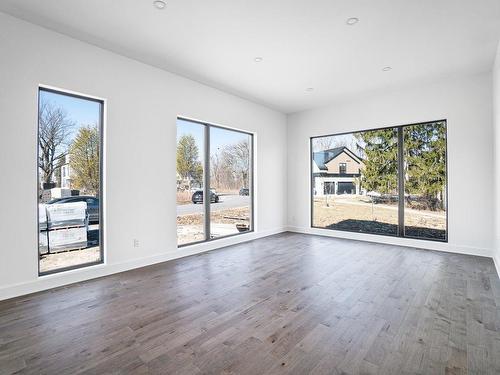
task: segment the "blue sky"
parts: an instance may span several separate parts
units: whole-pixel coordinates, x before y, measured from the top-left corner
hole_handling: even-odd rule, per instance
[[[55,106],[64,108],[69,118],[77,124],[72,134],[73,137],[76,133],[79,127],[90,125],[99,124],[100,118],[100,103],[94,101],[77,98],[70,96],[55,93],[42,90],[40,92],[40,100],[46,100]]]
[[[237,143],[240,141],[249,139],[249,135],[247,134],[211,126],[210,141],[211,154],[216,153],[218,149],[220,149],[227,145]],[[200,156],[199,160],[202,161],[204,146],[204,126],[200,124],[180,119],[177,119],[177,140],[184,135],[190,134],[194,136],[196,143],[198,147]]]

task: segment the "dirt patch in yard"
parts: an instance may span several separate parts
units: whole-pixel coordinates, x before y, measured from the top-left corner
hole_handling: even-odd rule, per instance
[[[236,228],[236,224],[249,224],[249,218],[250,214],[249,207],[240,207],[211,212],[212,233],[222,231],[226,234],[238,233],[238,229]],[[177,216],[177,230],[178,244],[183,244],[205,240],[204,229],[204,215],[200,213]]]
[[[249,220],[249,207],[241,207],[235,208],[211,212],[211,220],[214,222],[226,224],[231,224],[242,223]],[[177,225],[203,225],[203,214],[199,213],[195,214],[181,215],[177,216]]]
[[[47,272],[58,269],[91,263],[94,263],[100,260],[100,250],[99,246],[93,246],[88,248],[80,250],[74,250],[42,255],[40,259],[40,272]]]

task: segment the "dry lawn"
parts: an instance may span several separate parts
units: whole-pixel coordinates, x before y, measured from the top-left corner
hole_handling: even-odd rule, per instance
[[[75,266],[99,261],[100,257],[100,249],[98,245],[80,250],[75,250],[43,255],[40,260],[40,272],[48,272],[57,269]]]
[[[230,224],[242,223],[249,220],[249,207],[239,207],[235,208],[215,211],[211,213],[211,221],[219,223]],[[195,214],[182,215],[177,216],[177,225],[203,225],[203,214],[199,213]]]
[[[200,213],[195,214],[181,215],[177,216],[177,229],[178,243],[182,244],[204,240],[204,216]],[[236,224],[249,224],[249,207],[238,207],[240,208],[235,208],[211,212],[211,221],[214,226],[229,226],[235,234],[237,233]]]
[[[359,196],[334,196],[327,199],[323,198],[315,198],[314,205],[314,210],[313,223],[315,227],[323,227],[333,229],[338,229],[395,235],[397,235],[398,213],[396,204],[372,204],[369,197]],[[431,211],[410,209],[408,207],[405,211],[405,228],[407,235],[419,237],[443,239],[446,228],[446,215],[444,211]]]

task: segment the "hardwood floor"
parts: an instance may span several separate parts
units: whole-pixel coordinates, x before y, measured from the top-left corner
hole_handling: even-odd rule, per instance
[[[0,374],[22,373],[45,374],[147,374],[450,374],[500,374],[500,283],[491,259],[289,233],[285,233],[210,252],[7,301],[0,302]]]

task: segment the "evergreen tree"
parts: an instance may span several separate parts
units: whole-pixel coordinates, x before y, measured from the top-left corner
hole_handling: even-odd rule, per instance
[[[422,197],[426,206],[432,209],[443,209],[446,179],[446,128],[444,122],[439,123],[421,124],[404,128],[405,183],[405,193],[409,195],[416,195]]]
[[[397,174],[397,155],[398,151],[397,140],[397,134],[395,129],[379,129],[381,130],[368,131],[354,134],[364,147],[363,154],[365,158],[363,161],[365,166],[362,171],[361,186],[368,191],[375,191],[384,194],[396,194],[398,185]]]
[[[404,164],[405,194],[409,202],[416,196],[425,208],[433,209],[443,209],[444,205],[446,182],[446,127],[444,121],[426,124],[420,124],[403,128],[404,148]],[[398,188],[398,155],[397,130],[392,128],[356,133],[355,136],[363,146],[363,152],[365,168],[361,172],[361,184],[366,190],[378,192],[384,194],[397,194]]]

